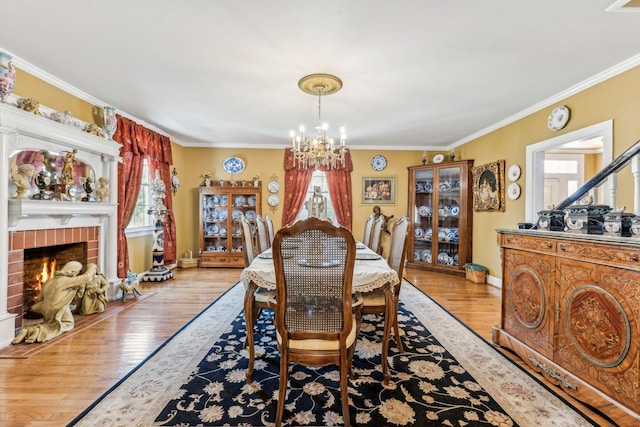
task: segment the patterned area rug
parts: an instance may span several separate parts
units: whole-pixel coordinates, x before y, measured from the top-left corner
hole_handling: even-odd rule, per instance
[[[403,332],[404,353],[399,353],[395,341],[391,343],[390,366],[395,389],[383,388],[380,362],[382,317],[365,314],[353,365],[356,378],[349,384],[351,424],[359,426],[589,426],[593,424],[499,353],[487,342],[473,333],[415,287],[407,283],[402,289],[399,322]],[[235,286],[179,332],[129,376],[70,424],[81,426],[111,425],[116,426],[273,426],[279,378],[279,357],[275,341],[275,331],[270,315],[263,314],[258,324],[256,365],[251,386],[245,383],[247,352],[242,349],[245,333],[242,308],[243,288],[241,284]],[[334,366],[311,369],[292,363],[283,425],[331,426],[343,425],[337,370]]]

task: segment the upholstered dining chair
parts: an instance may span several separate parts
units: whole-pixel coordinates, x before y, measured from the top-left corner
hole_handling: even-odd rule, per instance
[[[399,301],[399,294],[402,282],[407,249],[407,242],[408,218],[404,216],[393,223],[391,234],[391,242],[389,255],[387,261],[390,267],[397,272],[399,280],[393,287],[393,311],[394,315],[392,321],[393,328],[398,348],[402,352],[404,352],[399,332],[397,317]],[[378,289],[373,291],[362,294],[363,302],[362,312],[367,313],[384,314],[386,308],[384,292]]]
[[[265,214],[265,221],[267,225],[267,229],[269,238],[269,245],[272,246],[274,238],[274,227],[272,218],[267,214],[266,216]]]
[[[366,219],[365,223],[363,237],[362,242],[365,246],[369,247],[369,246],[371,239],[371,235],[374,219],[374,217],[375,216],[371,215]]]
[[[261,253],[265,251],[271,247],[271,243],[269,239],[266,221],[259,215],[256,215],[255,219],[256,223],[257,237],[257,242],[258,252]]]
[[[255,310],[251,313],[245,313],[246,324],[247,330],[247,334],[253,333],[256,323],[263,309],[271,309],[270,303],[275,297],[275,291],[259,287],[258,287],[254,293],[253,297]],[[241,232],[243,243],[243,251],[245,263],[245,267],[250,265],[253,261],[255,257],[254,242],[253,234],[251,224],[243,214],[240,216]],[[251,372],[248,372],[247,377],[250,383]],[[245,348],[247,344],[245,340]]]
[[[351,373],[351,364],[360,323],[359,302],[352,301],[352,282],[356,251],[354,238],[346,228],[334,226],[331,222],[312,217],[279,230],[275,236],[272,250],[276,277],[276,297],[275,320],[277,341],[281,355],[279,393],[275,426],[280,426],[284,410],[288,378],[289,362],[294,362],[307,366],[339,365],[341,398],[344,426],[350,426],[348,386],[348,377]]]
[[[377,253],[381,253],[381,247],[382,229],[384,218],[381,214],[373,223],[371,234],[371,239],[368,246],[372,250]]]

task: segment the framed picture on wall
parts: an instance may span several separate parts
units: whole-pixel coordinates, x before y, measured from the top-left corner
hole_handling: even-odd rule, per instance
[[[505,163],[503,159],[495,162],[475,167],[472,168],[473,194],[473,210],[477,212],[490,211],[505,211],[505,188],[504,190]]]
[[[395,204],[396,196],[396,176],[392,177],[368,177],[362,178],[362,189],[361,204]]]

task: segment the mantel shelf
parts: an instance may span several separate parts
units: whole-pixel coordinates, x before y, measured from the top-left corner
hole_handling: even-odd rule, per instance
[[[10,199],[8,213],[9,221],[9,226],[16,226],[21,219],[30,218],[39,218],[52,217],[56,218],[63,224],[68,223],[71,218],[81,216],[90,216],[97,217],[110,216],[116,214],[117,210],[117,204],[109,203],[86,202],[49,201],[35,200]]]

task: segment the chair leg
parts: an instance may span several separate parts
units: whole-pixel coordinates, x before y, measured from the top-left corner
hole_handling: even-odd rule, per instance
[[[404,351],[399,331],[398,320],[398,315],[399,299],[397,295],[396,295],[394,299],[395,299],[394,323],[394,332],[398,347],[399,350],[402,354]]]
[[[349,349],[348,354],[348,370],[349,378],[353,380],[355,376],[352,369],[352,363],[354,356],[357,343],[357,339],[361,328],[361,312],[357,310],[356,317],[356,338],[353,344]]]
[[[350,427],[349,397],[348,392],[348,378],[347,365],[345,362],[349,363],[345,358],[349,352],[347,349],[341,349],[340,378],[340,382],[342,410],[343,419],[345,427]],[[355,345],[351,347],[355,348]]]
[[[276,418],[276,427],[280,427],[281,425],[284,409],[286,396],[286,392],[288,385],[288,364],[286,350],[282,351],[281,350],[280,371],[279,396],[278,400]]]
[[[248,347],[249,357],[248,367],[246,373],[247,384],[252,382],[252,375],[254,364],[255,354],[253,330],[254,318],[253,318],[255,309],[254,308],[255,301],[254,300],[253,293],[256,285],[251,282],[246,290],[244,304],[246,332],[246,337],[244,347]]]

